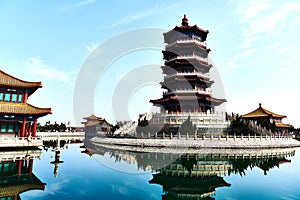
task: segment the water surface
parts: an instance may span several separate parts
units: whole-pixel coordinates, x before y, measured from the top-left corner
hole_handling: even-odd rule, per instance
[[[89,146],[88,150],[79,147],[83,144],[67,144],[59,153],[51,148],[40,151],[40,157],[33,158],[32,174],[45,184],[44,188],[23,191],[20,195],[20,199],[41,199],[45,200],[56,199],[169,199],[294,199],[300,199],[300,149],[277,150],[272,153],[254,155],[247,153],[235,153],[231,152],[215,153],[170,154],[158,153],[145,153],[122,150],[115,150],[93,145]],[[8,178],[9,174],[2,174],[2,181]],[[16,176],[17,170],[15,170],[12,176]],[[24,177],[27,173],[23,169]],[[13,199],[11,196],[6,199]]]

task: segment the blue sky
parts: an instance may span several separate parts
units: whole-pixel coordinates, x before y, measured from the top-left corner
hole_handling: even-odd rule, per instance
[[[42,123],[49,120],[54,121],[75,123],[73,113],[73,92],[77,76],[83,64],[93,50],[104,42],[124,32],[142,28],[151,27],[165,29],[171,29],[180,24],[183,14],[187,14],[191,26],[195,24],[210,31],[206,42],[212,50],[210,55],[222,79],[227,101],[226,107],[228,112],[236,112],[244,114],[256,108],[260,102],[266,108],[274,112],[289,116],[284,122],[293,124],[296,128],[300,126],[299,114],[300,110],[298,103],[300,89],[299,80],[300,68],[298,60],[300,53],[300,1],[266,1],[262,0],[244,1],[176,1],[101,1],[97,0],[53,1],[8,1],[0,1],[0,25],[1,29],[0,46],[0,68],[10,74],[29,81],[42,81],[43,87],[30,97],[29,103],[41,107],[52,107],[53,114],[39,119]],[[112,114],[112,92],[120,79],[126,74],[138,66],[152,64],[163,65],[161,51],[152,49],[135,52],[123,56],[117,59],[98,82],[94,97],[95,103],[93,112],[97,115],[105,118],[114,123],[118,118]],[[147,100],[161,97],[161,91],[158,85],[153,84],[149,86],[141,87],[132,93],[130,101],[126,104],[130,117],[135,121],[138,113],[150,111],[151,105]],[[163,37],[160,38],[163,46]]]

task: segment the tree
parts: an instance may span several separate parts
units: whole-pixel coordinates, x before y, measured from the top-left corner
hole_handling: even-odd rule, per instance
[[[194,134],[196,131],[196,126],[194,125],[193,124],[190,118],[190,116],[188,116],[187,120],[182,123],[179,129],[180,134]]]
[[[237,115],[235,119],[234,118],[230,126],[229,134],[245,134],[249,132],[249,131],[248,127],[249,123],[244,121],[242,118],[242,116]]]

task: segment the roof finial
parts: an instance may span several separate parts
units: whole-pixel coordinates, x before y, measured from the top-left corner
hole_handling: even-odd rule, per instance
[[[259,107],[261,108],[261,103],[259,103]]]
[[[184,14],[184,16],[182,20],[182,24],[181,22],[182,26],[190,26],[188,24],[188,20],[186,16],[186,14]]]

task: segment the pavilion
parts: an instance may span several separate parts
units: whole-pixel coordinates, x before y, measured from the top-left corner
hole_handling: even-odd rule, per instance
[[[284,115],[277,114],[266,109],[261,106],[261,103],[259,103],[259,107],[256,109],[246,114],[242,115],[243,116],[241,117],[247,121],[253,120],[251,121],[265,120],[270,122],[271,123],[275,123],[276,129],[275,133],[282,134],[287,134],[289,130],[289,129],[293,128],[293,126],[289,124],[282,123],[282,119],[287,117],[288,116]]]
[[[112,125],[103,118],[98,117],[93,114],[87,117],[85,117],[83,118],[87,121],[81,123],[85,125],[85,132],[86,136],[91,135],[91,136],[95,136],[96,132],[98,134],[105,134],[110,133],[110,129]]]

